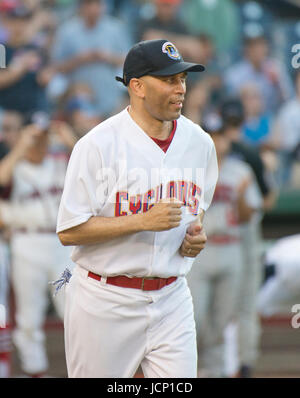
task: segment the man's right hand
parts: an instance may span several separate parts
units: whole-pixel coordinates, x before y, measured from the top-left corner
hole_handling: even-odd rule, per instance
[[[182,218],[181,215],[182,213],[181,208],[184,203],[172,198],[169,199],[162,199],[158,202],[153,205],[149,210],[141,215],[143,218],[142,222],[144,230],[149,231],[160,231],[169,230],[178,227]]]

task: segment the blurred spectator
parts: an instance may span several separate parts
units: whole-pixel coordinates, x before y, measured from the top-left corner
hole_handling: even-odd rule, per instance
[[[146,40],[154,38],[152,35],[159,34],[161,31],[163,38],[166,32],[181,35],[186,35],[187,31],[186,27],[178,16],[180,5],[181,7],[182,0],[152,0],[154,7],[155,12],[153,17],[149,19],[143,19],[140,23],[140,30],[138,40]],[[157,38],[155,35],[155,39]]]
[[[201,54],[199,54],[198,62],[205,65],[205,73],[194,76],[196,74],[190,74],[187,80],[187,84],[189,88],[187,92],[184,108],[184,114],[196,123],[201,125],[201,121],[204,114],[209,111],[216,108],[222,95],[222,81],[221,77],[222,73],[216,54],[214,45],[212,39],[206,35],[202,34],[197,37],[197,39],[201,44],[202,49]]]
[[[16,144],[20,137],[20,132],[23,126],[24,119],[21,114],[15,111],[4,111],[3,114],[0,129],[1,136],[0,143],[0,163],[2,159],[7,156],[10,151]],[[9,184],[9,181],[6,177],[6,171],[0,166],[0,196],[5,199],[9,198],[11,188]]]
[[[0,143],[0,193],[3,198],[6,191],[5,199],[9,197],[11,174],[13,170],[13,166],[24,158],[26,151],[34,144],[34,139],[31,134],[24,132],[23,125],[24,119],[20,113],[13,111],[5,111],[2,120],[0,131],[2,131]],[[33,122],[40,128],[47,128],[50,132],[48,152],[52,154],[57,153],[56,147],[60,144],[60,154],[66,157],[71,151],[78,138],[76,136],[72,128],[66,122],[58,120],[50,121],[46,113],[38,112],[32,115],[29,120]]]
[[[238,2],[240,13],[240,17],[242,28],[241,33],[241,37],[246,36],[253,37],[264,34],[264,31],[268,38],[268,39],[272,40],[272,36],[274,33],[274,29],[275,23],[274,16],[266,5],[264,1],[243,0]],[[275,22],[278,23],[278,21]]]
[[[123,20],[127,25],[131,35],[132,40],[135,41],[138,34],[138,30],[139,28],[136,22],[140,19],[142,11],[145,11],[147,15],[148,13],[147,9],[151,8],[151,5],[148,0],[105,0],[107,10],[113,15]]]
[[[0,159],[2,158],[1,153],[4,153],[5,150],[4,147],[8,149],[14,145],[19,137],[19,132],[22,127],[23,123],[23,118],[21,114],[15,111],[4,111],[1,119],[0,128],[0,148],[4,148],[0,150]]]
[[[10,377],[11,363],[11,352],[12,348],[11,341],[11,336],[9,304],[10,270],[10,261],[8,237],[0,219],[0,304],[4,306],[6,310],[6,327],[0,327],[0,378]],[[0,128],[0,161],[8,154],[10,146],[16,142],[22,125],[22,116],[16,112],[6,112],[3,113]],[[7,199],[9,198],[11,187],[3,187],[0,182],[0,200]]]
[[[231,142],[231,149],[232,155],[241,159],[250,165],[254,173],[264,201],[263,209],[266,211],[270,210],[273,206],[275,201],[276,195],[273,181],[264,163],[260,153],[254,148],[242,141],[242,127],[245,120],[245,112],[241,101],[237,98],[228,98],[220,105],[220,111],[226,127],[225,132],[228,136]]]
[[[290,78],[283,66],[276,60],[269,58],[269,44],[264,36],[257,36],[255,37],[246,37],[244,40],[244,58],[236,64],[230,66],[225,74],[224,82],[229,95],[238,95],[245,84],[254,83],[260,88],[263,98],[263,103],[265,111],[272,114],[277,111],[279,106],[292,95],[292,87]]]
[[[74,132],[76,137],[80,138],[103,120],[99,116],[95,102],[93,92],[88,85],[81,83],[73,83],[68,89],[61,99],[61,103],[59,107],[61,112],[57,114],[58,119],[61,119],[65,121],[70,125]]]
[[[264,109],[264,105],[262,96],[261,92],[259,88],[256,84],[251,83],[243,85],[241,90],[240,95],[244,110],[245,114],[245,119],[242,130],[242,138],[244,142],[252,146],[259,148],[263,148],[264,144],[266,144],[270,138],[270,136],[272,125],[272,120],[271,116],[266,113]]]
[[[139,34],[137,40],[149,40],[165,38],[172,42],[178,49],[186,61],[188,61],[200,63],[200,58],[202,55],[202,43],[196,38],[189,34],[184,24],[181,20],[178,15],[179,10],[182,0],[152,0],[155,6],[155,16],[149,19],[142,19],[140,22]]]
[[[4,22],[7,35],[7,40],[5,44],[6,52],[6,68],[0,70],[0,107],[21,112],[24,116],[39,110],[48,110],[48,105],[44,87],[39,83],[39,75],[44,65],[43,55],[38,47],[30,43],[27,28],[32,20],[32,12],[25,7],[17,5],[16,7],[6,10],[3,17]]]
[[[196,258],[193,266],[188,276],[188,281],[193,299],[198,341],[201,349],[199,356],[199,365],[201,369],[201,377],[222,377],[224,368],[224,345],[223,336],[224,330],[234,315],[235,302],[238,286],[239,274],[242,267],[243,257],[241,242],[242,238],[241,224],[247,222],[261,205],[261,196],[251,169],[245,162],[230,156],[230,141],[224,133],[224,127],[218,115],[210,114],[205,117],[203,126],[211,135],[215,144],[218,159],[219,171],[219,177],[212,203],[205,215],[204,225],[208,240],[206,246],[205,251]]]
[[[195,37],[201,47],[201,51],[197,52],[197,62],[201,64],[205,65],[205,73],[200,75],[192,74],[187,81],[187,84],[192,88],[193,84],[199,80],[205,80],[209,87],[211,92],[209,101],[214,104],[218,103],[222,95],[223,87],[222,74],[224,69],[221,65],[220,59],[217,54],[213,39],[209,36],[205,34],[201,34]]]
[[[190,0],[185,1],[182,14],[186,23],[189,33],[195,36],[201,34],[205,34],[211,37],[216,47],[217,54],[222,57],[223,65],[227,65],[231,61],[230,54],[231,50],[236,47],[239,36],[240,28],[240,23],[236,5],[234,1],[230,0]]]
[[[300,142],[300,70],[297,70],[295,74],[295,83],[296,93],[295,97],[286,103],[280,108],[278,116],[275,121],[274,130],[272,136],[272,143],[277,148],[280,160],[280,165],[278,169],[278,182],[280,187],[289,187],[290,185],[292,166],[295,159],[296,152]]]
[[[10,240],[12,264],[12,281],[16,302],[16,328],[13,333],[13,339],[19,353],[22,371],[33,378],[39,376],[47,370],[48,362],[45,347],[43,324],[48,302],[48,281],[57,279],[69,262],[69,250],[61,245],[55,232],[56,217],[63,186],[68,158],[63,154],[53,156],[48,153],[49,134],[48,129],[37,124],[30,124],[19,132],[19,137],[9,153],[0,162],[0,184],[11,184],[12,188],[10,200],[0,201],[0,224],[11,230],[11,236]],[[59,316],[63,318],[63,294],[54,299],[54,304]]]
[[[208,111],[209,107],[209,101],[211,93],[211,88],[208,82],[204,79],[197,82],[190,88],[188,93],[186,94],[186,98],[184,106],[184,112],[185,116],[201,126],[204,114]]]
[[[66,22],[58,29],[53,50],[53,67],[56,72],[65,74],[69,78],[71,83],[80,82],[86,83],[93,91],[99,116],[104,117],[112,113],[122,99],[124,89],[115,83],[115,78],[124,62],[124,57],[130,47],[130,41],[128,31],[124,25],[118,19],[104,14],[104,5],[103,0],[80,0],[79,15],[70,21]]]
[[[54,14],[51,10],[46,2],[42,0],[21,0],[27,9],[31,12],[32,16],[30,23],[26,27],[26,34],[29,40],[39,47],[44,49],[48,51],[50,48],[51,42],[54,32],[56,28],[56,18]],[[15,1],[21,1],[19,0],[12,0]]]
[[[54,13],[58,24],[58,26],[65,21],[73,17],[76,13],[77,12],[78,0],[48,0],[47,3]]]
[[[241,230],[241,241],[243,256],[239,271],[238,291],[235,300],[235,314],[233,324],[237,329],[236,338],[236,343],[238,355],[237,361],[238,365],[237,374],[238,377],[251,377],[257,358],[258,354],[260,330],[260,325],[258,320],[256,304],[258,290],[261,283],[262,267],[261,261],[262,249],[261,223],[262,211],[273,207],[276,196],[274,190],[266,176],[264,164],[257,150],[241,142],[241,133],[244,120],[244,110],[240,100],[230,99],[222,103],[221,112],[225,126],[225,135],[231,140],[231,155],[248,163],[254,173],[263,201],[261,209],[252,214],[252,216],[248,222],[243,223]],[[228,347],[228,340],[225,341]]]

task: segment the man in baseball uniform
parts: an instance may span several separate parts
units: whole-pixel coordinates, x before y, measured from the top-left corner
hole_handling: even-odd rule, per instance
[[[10,376],[11,368],[11,352],[12,348],[11,339],[10,314],[9,307],[10,265],[9,237],[0,218],[0,378],[6,378]],[[12,111],[4,111],[1,116],[0,135],[0,201],[9,199],[11,188],[10,186],[3,182],[5,171],[1,168],[2,159],[5,158],[14,144],[18,137],[23,124],[23,118],[18,112]]]
[[[245,163],[229,156],[230,142],[224,133],[224,127],[218,114],[209,114],[204,121],[206,130],[210,132],[214,141],[217,153],[219,168],[219,177],[212,203],[206,214],[204,225],[208,240],[205,251],[200,254],[195,260],[191,271],[187,276],[193,299],[198,341],[202,349],[199,358],[200,376],[205,377],[222,377],[224,365],[223,359],[224,353],[224,345],[223,336],[224,330],[233,315],[235,298],[237,289],[238,274],[243,263],[241,241],[241,224],[250,218],[254,210],[261,205],[260,194],[250,167]]]
[[[226,347],[225,364],[225,370],[226,374],[241,377],[251,377],[259,352],[259,348],[260,326],[257,311],[257,296],[262,276],[262,265],[261,261],[262,251],[262,240],[261,221],[263,214],[263,210],[268,210],[273,206],[276,196],[274,189],[268,176],[260,155],[256,150],[241,142],[241,129],[244,119],[244,113],[242,105],[240,101],[236,99],[229,99],[222,104],[221,109],[221,113],[225,127],[225,134],[231,142],[231,152],[232,156],[247,163],[255,176],[263,201],[260,207],[252,215],[248,221],[241,226],[243,255],[243,261],[241,264],[239,275],[239,287],[235,301],[235,318],[225,332]]]
[[[58,216],[57,231],[63,245],[76,245],[71,257],[77,265],[66,289],[65,342],[68,377],[132,377],[141,363],[145,377],[196,377],[197,360],[196,337],[192,301],[185,277],[191,266],[191,259],[203,249],[206,239],[201,223],[203,215],[211,202],[217,178],[217,163],[214,145],[209,135],[181,114],[186,88],[186,72],[201,72],[205,68],[201,65],[184,62],[176,47],[165,39],[140,42],[132,47],[125,60],[122,78],[116,78],[128,88],[130,99],[129,107],[100,124],[78,141],[71,155]]]
[[[48,304],[49,281],[56,280],[69,262],[69,250],[61,246],[55,231],[57,213],[64,182],[68,158],[64,153],[54,155],[48,151],[49,145],[49,134],[48,129],[43,129],[33,124],[24,128],[20,133],[18,142],[0,163],[0,171],[11,186],[11,194],[9,200],[0,201],[0,224],[11,230],[10,246],[11,250],[11,276],[16,305],[16,327],[13,333],[13,341],[17,348],[23,372],[32,377],[40,376],[46,372],[48,366],[43,325]],[[64,296],[60,295],[53,301],[59,316],[63,318],[64,302]]]

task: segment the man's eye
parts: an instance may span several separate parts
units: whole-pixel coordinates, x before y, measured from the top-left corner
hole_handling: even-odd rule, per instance
[[[175,84],[177,81],[178,80],[174,77],[171,76],[166,78],[165,77],[164,81],[170,84]],[[186,77],[182,77],[181,79],[180,77],[180,81],[183,83],[186,83]]]

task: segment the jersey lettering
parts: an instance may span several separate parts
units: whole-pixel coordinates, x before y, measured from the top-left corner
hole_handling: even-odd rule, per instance
[[[117,217],[120,216],[124,216],[128,214],[127,212],[123,211],[121,211],[122,201],[122,200],[127,201],[128,201],[128,192],[117,192],[116,195],[115,213],[116,218]]]
[[[142,199],[141,201],[142,195],[137,195],[135,196],[130,196],[129,203],[129,209],[132,214],[136,214],[141,210],[142,204]]]
[[[145,194],[130,195],[124,191],[116,193],[115,210],[115,216],[117,217],[126,215],[137,214],[141,212],[145,213],[156,203],[162,198],[163,184],[161,184],[153,189],[148,190]],[[190,214],[196,215],[199,213],[200,199],[202,192],[201,188],[192,182],[182,181],[169,181],[166,187],[166,198],[174,198],[182,201],[184,206],[188,207]]]

